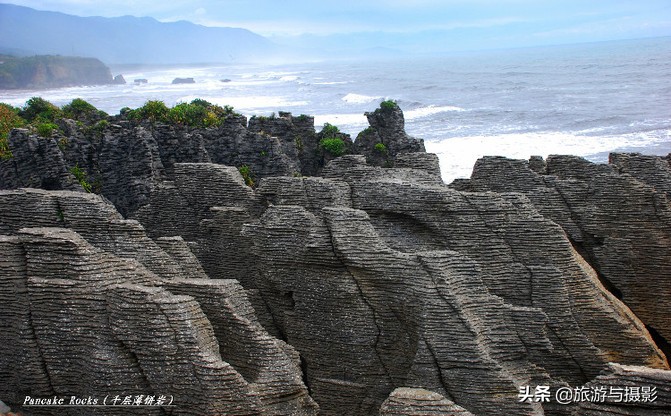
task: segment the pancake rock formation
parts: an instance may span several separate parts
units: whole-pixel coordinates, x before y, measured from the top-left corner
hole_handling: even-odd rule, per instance
[[[181,130],[176,127],[120,124],[89,142],[74,128],[67,148],[16,129],[9,138],[15,158],[0,163],[0,246],[0,399],[14,410],[37,415],[133,414],[162,415],[658,415],[671,414],[671,372],[668,364],[671,223],[669,159],[629,154],[612,155],[611,165],[596,165],[579,158],[561,156],[523,161],[487,157],[477,163],[472,178],[445,185],[440,178],[437,157],[424,152],[422,143],[404,133],[401,109],[388,107],[368,114],[371,125],[342,157],[328,157],[318,148],[319,136],[305,119],[282,113],[278,118],[249,121],[234,119],[216,129]],[[131,409],[120,407],[30,407],[25,398],[82,397],[156,397],[167,396],[171,404]],[[68,164],[86,159],[105,177],[99,195],[83,192],[69,175]],[[253,188],[238,168],[242,162],[257,171]],[[370,149],[383,142],[388,152],[383,164]],[[272,151],[261,157],[258,145]]]

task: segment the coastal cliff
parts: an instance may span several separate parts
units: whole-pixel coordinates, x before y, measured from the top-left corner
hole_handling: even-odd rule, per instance
[[[0,55],[0,89],[19,89],[50,88],[72,86],[102,85],[106,84],[125,83],[121,76],[113,77],[109,68],[98,59],[92,58],[61,56],[48,56],[16,57]]]
[[[472,178],[445,185],[440,178],[437,156],[425,153],[422,142],[405,134],[402,111],[388,103],[368,115],[371,126],[354,141],[338,132],[315,131],[313,118],[282,113],[276,117],[247,119],[231,113],[216,127],[199,128],[113,117],[99,129],[87,129],[65,119],[51,137],[39,137],[27,129],[13,129],[8,143],[12,156],[0,162],[0,246],[0,346],[0,399],[19,411],[26,397],[144,395],[171,395],[174,407],[141,409],[138,414],[209,415],[445,415],[665,415],[671,411],[671,374],[667,358],[670,335],[671,218],[669,158],[614,153],[610,165],[596,165],[579,158],[561,156],[523,161],[487,157],[477,163]],[[524,400],[520,393],[537,386],[584,391],[599,388],[642,387],[655,394],[655,400],[576,400],[561,404],[552,398]],[[81,408],[22,408],[36,415],[83,414]],[[323,139],[341,138],[345,154],[331,154]],[[111,407],[95,410],[101,414],[121,414],[128,410]]]

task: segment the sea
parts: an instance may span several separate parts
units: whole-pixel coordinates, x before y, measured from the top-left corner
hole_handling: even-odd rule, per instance
[[[375,110],[383,100],[394,99],[404,112],[406,132],[424,140],[427,151],[438,154],[444,182],[448,183],[457,178],[468,178],[477,159],[489,154],[526,159],[533,155],[569,154],[581,156],[595,162],[606,163],[610,152],[636,152],[661,155],[671,154],[671,37],[644,39],[502,50],[453,53],[436,56],[399,55],[382,59],[340,59],[267,65],[243,63],[162,67],[112,66],[113,75],[122,74],[128,84],[40,90],[0,91],[0,101],[21,107],[30,97],[40,96],[58,105],[63,105],[78,97],[111,114],[117,114],[122,107],[139,107],[149,100],[162,100],[169,105],[201,98],[220,105],[230,105],[244,115],[269,115],[281,111],[314,116],[318,131],[327,121],[354,137],[369,125],[363,113]],[[193,77],[196,83],[172,85],[172,80],[178,77]],[[148,83],[135,83],[134,79],[146,79]]]

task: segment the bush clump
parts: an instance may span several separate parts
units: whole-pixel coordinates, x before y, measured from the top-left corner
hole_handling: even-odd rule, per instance
[[[0,103],[0,159],[5,160],[11,158],[12,154],[9,148],[8,140],[9,132],[14,128],[22,127],[26,124],[24,119],[19,116],[20,109],[4,103]]]
[[[31,97],[26,103],[26,104],[19,114],[23,118],[29,122],[45,123],[50,122],[54,122],[63,116],[63,112],[59,107],[40,97]]]
[[[384,154],[388,153],[388,150],[385,144],[381,143],[377,143],[374,147],[374,150],[380,153]]]
[[[63,116],[76,120],[83,121],[95,120],[109,116],[104,111],[98,110],[95,106],[80,98],[75,98],[68,104],[62,107]]]
[[[131,119],[140,121],[145,120],[152,122],[161,122],[186,126],[203,128],[208,127],[212,127],[221,125],[226,117],[236,114],[232,106],[221,106],[214,104],[202,99],[195,99],[188,103],[179,103],[172,108],[168,108],[163,101],[148,101],[140,108],[133,110],[127,108],[121,109],[121,114]]]
[[[253,178],[253,174],[251,168],[247,165],[243,165],[239,167],[238,168],[238,169],[245,182],[246,185],[250,187],[254,187],[255,183],[254,179]]]
[[[325,123],[322,129],[321,134],[323,138],[335,138],[340,132],[338,127],[330,124],[331,123]]]
[[[337,157],[343,155],[346,149],[346,145],[343,139],[336,137],[329,138],[325,138],[320,140],[320,146],[326,151],[333,156]]]
[[[125,114],[128,114],[129,118],[140,121],[147,120],[153,123],[161,121],[165,123],[168,119],[169,110],[163,101],[157,100],[148,100],[143,106],[134,110],[130,110]]]
[[[41,123],[36,125],[35,127],[38,135],[45,138],[53,136],[52,135],[54,130],[58,130],[59,126],[55,124],[50,122],[45,122],[47,123]]]
[[[75,177],[85,191],[91,193],[92,191],[92,186],[87,180],[87,176],[86,172],[77,165],[69,169],[70,173]]]
[[[380,103],[380,108],[382,108],[384,110],[389,110],[393,109],[398,108],[398,104],[393,100],[385,100]]]

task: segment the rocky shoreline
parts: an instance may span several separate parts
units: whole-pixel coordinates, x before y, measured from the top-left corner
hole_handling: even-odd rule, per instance
[[[494,157],[479,159],[470,180],[442,183],[437,156],[424,152],[423,142],[405,134],[402,110],[386,103],[367,115],[371,126],[354,139],[327,127],[317,133],[312,117],[281,113],[274,117],[248,119],[231,113],[218,126],[198,128],[116,116],[96,130],[63,118],[51,137],[41,137],[26,129],[13,129],[7,142],[13,157],[0,161],[0,346],[0,399],[16,411],[37,415],[137,414],[210,415],[666,415],[671,411],[671,374],[667,358],[671,350],[671,158],[613,153],[609,165],[597,165],[570,155],[516,160]],[[26,397],[144,397],[171,396],[174,407],[37,408],[23,405]],[[592,392],[560,404],[555,391]],[[593,396],[602,389],[608,393],[628,392],[628,400]],[[324,139],[339,139],[343,148],[330,147]],[[553,396],[541,396],[547,385]]]

